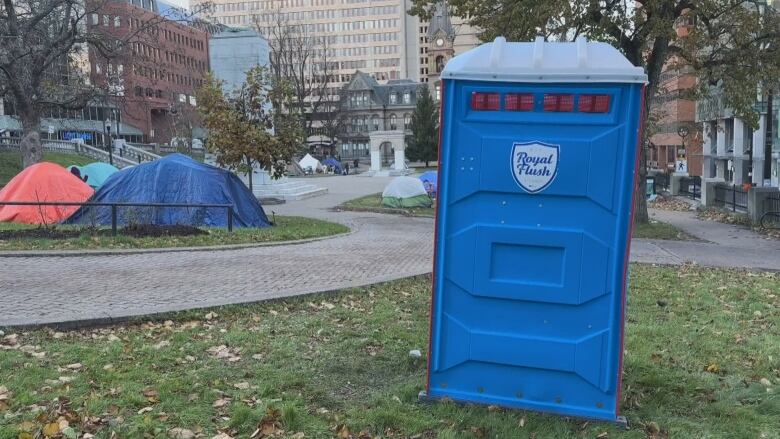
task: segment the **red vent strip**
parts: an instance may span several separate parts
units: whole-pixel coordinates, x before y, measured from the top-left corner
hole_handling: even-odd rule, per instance
[[[573,108],[574,96],[570,94],[544,94],[543,108],[545,112],[572,112]]]
[[[471,99],[471,106],[472,110],[483,111],[497,111],[500,107],[500,103],[499,94],[495,93],[473,92]]]
[[[508,111],[532,111],[534,108],[534,95],[529,93],[524,93],[520,94],[506,94],[504,104],[504,109]]]
[[[578,108],[579,112],[594,113],[608,113],[610,110],[610,95],[580,95],[579,98]]]

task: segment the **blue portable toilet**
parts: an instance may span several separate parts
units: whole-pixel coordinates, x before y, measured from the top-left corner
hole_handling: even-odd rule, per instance
[[[549,43],[540,38],[532,43],[508,43],[502,37],[449,60],[442,74],[443,99],[430,344],[427,387],[420,397],[479,403],[623,423],[619,413],[628,262],[645,74],[609,45],[580,39],[571,43]]]

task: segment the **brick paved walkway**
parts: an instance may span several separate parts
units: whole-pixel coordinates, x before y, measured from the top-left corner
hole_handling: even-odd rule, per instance
[[[240,249],[236,250],[68,257],[0,258],[0,326],[67,322],[115,318],[227,304],[243,303],[365,285],[430,272],[433,246],[432,239],[433,221],[429,218],[412,218],[379,214],[331,211],[332,207],[357,196],[379,192],[390,179],[361,177],[314,178],[316,184],[328,187],[330,193],[321,197],[265,208],[278,214],[311,216],[344,223],[354,230],[353,234],[304,244]],[[780,269],[780,257],[766,258],[776,243],[767,243],[764,249],[737,248],[726,243],[634,240],[631,261],[670,264],[678,264],[688,260],[714,266],[738,266]]]

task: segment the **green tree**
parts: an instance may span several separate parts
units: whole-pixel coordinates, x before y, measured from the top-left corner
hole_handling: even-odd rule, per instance
[[[265,67],[257,66],[247,72],[245,83],[238,89],[227,95],[223,92],[222,83],[209,74],[206,78],[204,84],[197,92],[200,113],[205,127],[209,131],[205,147],[216,156],[216,162],[221,166],[249,175],[249,186],[252,190],[251,172],[256,163],[274,178],[280,178],[286,170],[287,162],[300,147],[303,141],[303,136],[298,117],[294,112],[286,111],[290,106],[292,95],[289,88],[282,83],[272,82]]]
[[[433,100],[427,87],[424,87],[418,96],[416,107],[411,118],[411,128],[412,134],[408,139],[407,155],[411,161],[424,161],[427,168],[430,161],[437,160],[438,156],[438,134],[439,114],[437,106]]]
[[[555,40],[572,40],[582,33],[591,39],[608,42],[619,50],[635,65],[644,67],[648,76],[644,112],[649,115],[653,99],[659,92],[660,76],[664,66],[689,65],[696,71],[699,81],[692,97],[701,97],[712,93],[715,88],[726,105],[753,127],[757,125],[758,116],[754,109],[758,90],[771,91],[780,76],[780,20],[777,13],[765,1],[683,0],[600,0],[447,0],[455,15],[468,18],[470,23],[484,30],[481,36],[486,41],[501,35],[512,41],[530,41],[539,34]],[[643,188],[646,175],[646,131],[643,136],[636,201],[636,222],[648,222],[647,206]],[[435,0],[415,0],[411,13],[422,16],[430,16]]]

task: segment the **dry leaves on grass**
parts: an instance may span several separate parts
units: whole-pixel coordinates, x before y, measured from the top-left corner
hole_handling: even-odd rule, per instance
[[[675,197],[658,196],[654,201],[648,203],[648,207],[662,210],[673,211],[690,211],[695,210],[695,206],[688,202]]]
[[[216,358],[225,360],[229,362],[236,362],[241,360],[240,354],[241,350],[240,348],[229,348],[225,345],[220,345],[218,346],[214,346],[208,349],[207,348],[207,352]]]
[[[279,419],[280,415],[280,411],[270,406],[267,410],[265,415],[258,425],[254,432],[250,435],[250,439],[259,439],[284,435],[284,430],[281,429],[281,423]]]

